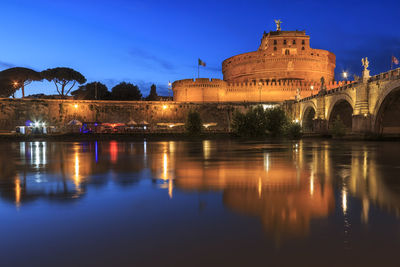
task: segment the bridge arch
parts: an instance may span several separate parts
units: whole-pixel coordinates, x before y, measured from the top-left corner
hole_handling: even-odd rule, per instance
[[[327,118],[328,122],[328,128],[331,129],[336,119],[338,118],[342,121],[346,128],[350,130],[351,132],[352,126],[352,119],[354,107],[354,103],[350,97],[346,95],[341,95],[340,97],[335,99],[331,104],[328,110],[328,114]]]
[[[373,115],[374,120],[373,123],[373,129],[375,133],[382,134],[400,134],[400,82],[386,88],[379,98],[374,108]]]
[[[304,132],[313,132],[314,130],[314,124],[313,120],[315,119],[316,113],[316,108],[315,104],[311,102],[311,103],[306,104],[303,110],[301,118],[302,126]]]

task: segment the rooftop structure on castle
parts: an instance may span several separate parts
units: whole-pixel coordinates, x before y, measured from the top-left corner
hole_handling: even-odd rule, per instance
[[[306,97],[318,91],[322,76],[326,82],[327,89],[337,85],[334,81],[335,55],[329,51],[310,48],[310,37],[303,31],[281,31],[281,21],[277,20],[277,31],[264,32],[260,45],[257,51],[245,53],[231,57],[222,62],[223,80],[215,79],[198,79],[194,80],[190,79],[173,82],[174,101],[207,102],[280,102],[293,99],[297,96]]]

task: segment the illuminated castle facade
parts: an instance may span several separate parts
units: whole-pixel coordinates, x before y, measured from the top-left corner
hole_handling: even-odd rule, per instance
[[[258,50],[234,56],[224,60],[222,64],[223,80],[203,78],[178,80],[173,83],[174,100],[188,102],[280,102],[293,99],[297,96],[306,97],[317,93],[320,87],[321,77],[324,77],[327,90],[341,84],[334,81],[335,55],[329,51],[310,48],[310,37],[303,31],[280,31],[280,23],[275,31],[264,33]]]

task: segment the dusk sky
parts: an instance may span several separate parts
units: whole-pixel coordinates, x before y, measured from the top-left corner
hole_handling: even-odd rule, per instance
[[[275,30],[274,18],[283,20],[282,30],[306,30],[306,34],[310,35],[312,48],[326,49],[336,54],[336,79],[344,69],[351,74],[361,75],[361,58],[368,56],[372,75],[389,70],[392,53],[400,60],[400,4],[398,0],[388,1],[260,1],[253,0],[241,1],[214,0],[186,1],[72,0],[0,0],[1,15],[0,70],[15,66],[29,67],[39,71],[54,67],[71,67],[82,73],[89,81],[100,81],[106,84],[111,91],[111,87],[122,81],[131,82],[139,86],[143,94],[147,95],[151,84],[156,83],[160,95],[167,95],[167,83],[178,79],[193,78],[197,75],[197,59],[200,58],[207,63],[207,67],[201,69],[201,77],[222,78],[221,65],[223,60],[234,55],[257,50],[263,32]],[[56,94],[55,86],[47,82],[35,82],[26,88],[27,95],[37,93]]]

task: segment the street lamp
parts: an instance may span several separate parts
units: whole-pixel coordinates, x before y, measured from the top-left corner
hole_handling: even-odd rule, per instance
[[[345,80],[347,81],[348,75],[349,74],[345,71],[343,71],[342,75]]]

